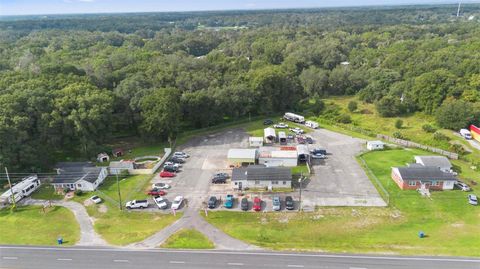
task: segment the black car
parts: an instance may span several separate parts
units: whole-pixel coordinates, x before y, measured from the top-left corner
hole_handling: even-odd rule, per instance
[[[243,198],[241,201],[240,206],[241,204],[241,210],[246,211],[250,210],[249,209],[249,203],[247,198]]]
[[[306,139],[305,139],[308,144],[313,144],[314,141],[313,140],[311,137],[307,136]]]
[[[181,158],[175,157],[173,157],[169,159],[170,162],[177,163],[185,163],[185,160]]]
[[[285,206],[287,210],[293,210],[294,208],[294,202],[292,197],[291,196],[287,196],[285,199]]]
[[[228,178],[230,177],[228,173],[220,172],[217,173],[216,174],[215,172],[214,177],[223,177]]]
[[[177,172],[178,170],[178,168],[174,166],[166,166],[162,169],[165,171],[170,172]]]
[[[215,208],[216,208],[217,202],[217,198],[215,196],[211,196],[208,201],[208,208],[212,209]]]
[[[310,151],[312,152],[310,153],[314,154],[318,154],[327,155],[327,151],[324,149],[315,149]]]
[[[274,123],[271,119],[267,119],[265,120],[264,120],[263,124],[266,125],[270,125]]]
[[[212,183],[215,184],[225,184],[227,179],[224,177],[215,177],[213,178],[212,179]]]

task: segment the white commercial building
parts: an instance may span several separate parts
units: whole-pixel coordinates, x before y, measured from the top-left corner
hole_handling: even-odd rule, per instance
[[[298,165],[298,157],[296,149],[293,147],[262,147],[259,151],[259,157],[258,162],[268,167],[276,167],[281,166],[290,167],[294,167]]]
[[[255,149],[230,149],[228,152],[227,158],[230,165],[236,166],[240,166],[244,164],[255,164],[257,156],[257,150]]]

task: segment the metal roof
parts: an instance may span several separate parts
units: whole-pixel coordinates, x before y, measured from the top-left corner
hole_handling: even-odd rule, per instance
[[[414,157],[417,163],[420,163],[424,165],[425,166],[432,166],[442,168],[451,168],[452,166],[450,162],[447,157],[441,156],[416,156]]]
[[[230,159],[255,159],[256,157],[256,149],[230,149],[228,152],[227,158]]]
[[[409,167],[397,167],[398,171],[400,175],[403,180],[438,180],[457,181],[457,179],[454,175],[450,173],[444,172],[437,167],[427,166],[420,167],[416,166],[411,166]]]
[[[292,175],[291,173],[291,169],[286,167],[266,167],[262,165],[256,165],[252,166],[238,168],[234,168],[232,174],[232,181],[247,180],[249,181],[254,180],[291,180]]]

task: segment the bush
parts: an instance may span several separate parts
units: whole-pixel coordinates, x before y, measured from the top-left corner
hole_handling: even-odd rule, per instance
[[[377,102],[376,103],[376,108],[381,117],[392,117],[399,116],[405,112],[405,108],[404,107],[401,103],[400,99],[393,96],[385,96]]]
[[[422,128],[425,132],[430,133],[434,133],[438,130],[436,128],[429,124],[426,124],[422,126]]]
[[[433,136],[434,139],[440,141],[449,141],[450,139],[450,138],[442,133],[437,131],[437,132],[434,133]]]
[[[351,112],[353,112],[357,110],[358,106],[356,101],[350,101],[348,104],[348,110]]]
[[[460,144],[453,144],[450,146],[450,150],[460,155],[464,154],[465,152],[465,151],[464,147]]]
[[[76,196],[82,196],[83,195],[83,191],[81,190],[76,190],[75,193]]]
[[[403,126],[403,120],[399,119],[398,118],[395,122],[395,126],[397,129],[401,129]]]
[[[402,133],[397,131],[398,132],[395,132],[392,134],[394,138],[406,140],[406,139],[405,135],[404,137]]]
[[[350,115],[346,114],[341,114],[341,115],[337,117],[337,121],[340,123],[348,124],[352,122]]]

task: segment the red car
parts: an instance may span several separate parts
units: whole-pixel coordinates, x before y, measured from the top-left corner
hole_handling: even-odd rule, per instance
[[[162,196],[166,195],[166,192],[162,190],[156,189],[152,189],[146,193],[149,195],[156,196]]]
[[[261,205],[262,201],[259,197],[255,197],[253,203],[253,210],[256,211],[261,211]]]
[[[175,175],[174,173],[166,171],[162,171],[161,173],[160,171],[160,177],[174,177]]]

